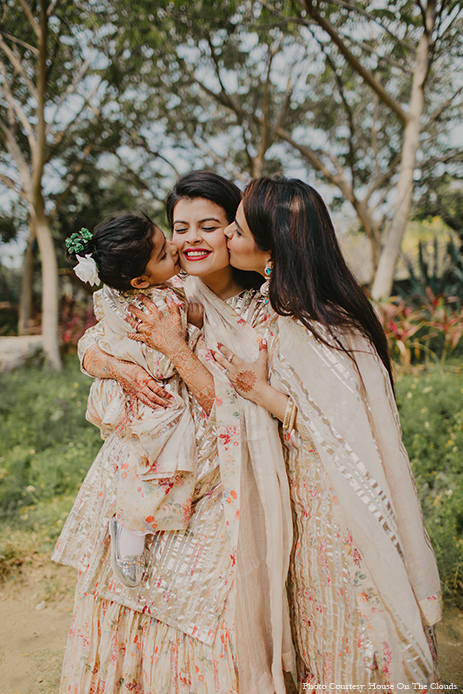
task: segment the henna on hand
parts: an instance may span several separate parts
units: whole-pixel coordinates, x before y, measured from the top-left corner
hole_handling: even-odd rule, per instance
[[[140,296],[140,301],[145,305],[145,311],[131,304],[128,308],[126,320],[136,331],[127,335],[130,339],[143,342],[153,349],[157,349],[171,359],[173,354],[186,344],[185,332],[181,320],[181,316],[177,304],[171,299],[166,300],[168,313],[163,312],[149,299],[145,296]]]
[[[92,345],[85,354],[83,362],[84,367],[91,375],[101,378],[110,378],[118,381],[128,398],[132,410],[136,413],[137,407],[133,401],[138,400],[153,409],[160,407],[168,407],[172,397],[152,376],[139,365],[118,359],[102,351],[97,345]]]
[[[253,389],[257,381],[257,377],[255,373],[249,370],[241,371],[235,376],[234,383],[238,391],[242,391],[245,393],[250,393]]]
[[[192,351],[185,342],[176,352],[170,356],[170,357],[178,372],[188,389],[195,397],[197,401],[204,411],[209,415],[212,409],[215,398],[215,390],[213,376],[207,368]]]
[[[215,389],[212,375],[206,367],[192,351],[186,341],[178,306],[171,300],[165,301],[170,313],[166,314],[159,310],[155,304],[146,297],[140,297],[147,310],[143,311],[132,305],[129,308],[128,323],[138,331],[127,335],[131,339],[142,342],[162,352],[172,361],[179,375],[205,412],[210,415],[215,398]]]

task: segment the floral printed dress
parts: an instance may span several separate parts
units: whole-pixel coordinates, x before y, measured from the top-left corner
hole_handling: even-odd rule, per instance
[[[228,541],[230,512],[237,496],[234,490],[224,490],[217,451],[216,425],[211,416],[208,420],[192,397],[191,409],[196,429],[197,464],[196,483],[191,500],[191,518],[186,530],[154,533],[147,542],[146,556],[147,566],[141,585],[134,589],[126,588],[114,579],[110,564],[110,546],[107,529],[109,519],[114,515],[116,503],[117,472],[127,456],[123,441],[114,434],[109,435],[87,475],[52,556],[55,561],[74,566],[78,571],[74,612],[64,660],[60,694],[106,694],[136,692],[142,694],[232,694],[238,691],[235,627],[235,558]],[[257,323],[267,308],[250,290],[226,302],[245,320]],[[100,328],[96,325],[82,340],[79,352],[81,357],[98,336]]]

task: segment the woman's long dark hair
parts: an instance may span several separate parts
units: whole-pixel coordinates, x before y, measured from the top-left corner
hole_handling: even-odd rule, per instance
[[[175,184],[166,201],[166,215],[171,229],[173,229],[174,208],[181,199],[189,199],[204,198],[223,208],[227,220],[231,223],[235,219],[236,211],[242,199],[242,193],[236,185],[215,173],[205,170],[199,170],[182,175]],[[246,289],[259,288],[263,282],[262,276],[255,272],[246,272],[232,267],[232,278],[241,286]]]
[[[320,195],[310,186],[297,179],[263,177],[253,181],[246,187],[243,198],[243,208],[247,223],[259,248],[272,254],[273,266],[269,290],[269,299],[275,311],[281,315],[290,315],[298,319],[320,340],[326,342],[317,331],[314,321],[328,328],[340,348],[344,349],[332,329],[338,327],[356,328],[373,343],[392,380],[391,366],[385,334],[375,313],[364,292],[347,266],[338,243],[329,213]]]

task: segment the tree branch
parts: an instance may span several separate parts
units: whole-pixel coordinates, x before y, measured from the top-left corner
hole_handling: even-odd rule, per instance
[[[277,131],[283,124],[291,102],[291,98],[293,93],[293,88],[290,74],[288,78],[287,84],[284,97],[280,108],[274,123],[272,127],[271,140],[273,142]]]
[[[426,13],[424,8],[421,2],[421,0],[415,0],[416,4],[418,7],[420,11],[423,23],[425,30],[427,30],[427,22]]]
[[[9,86],[9,82],[4,63],[0,59],[0,72],[4,79],[4,83],[0,85],[0,90],[4,95],[11,109],[15,112],[18,119],[21,123],[26,133],[29,140],[29,144],[32,152],[35,142],[33,131],[29,121],[26,115],[12,93]]]
[[[330,37],[348,63],[378,95],[383,102],[397,115],[402,122],[406,124],[409,119],[409,115],[404,111],[400,105],[383,87],[374,76],[374,75],[361,65],[359,61],[352,53],[343,41],[341,37],[331,24],[320,15],[313,4],[313,0],[298,0],[309,15]]]
[[[76,165],[72,174],[71,178],[66,187],[59,197],[55,204],[54,208],[51,212],[49,216],[49,220],[52,221],[56,215],[60,207],[68,195],[75,183],[91,151],[95,147],[94,143],[88,143],[84,150],[82,158]]]
[[[269,133],[268,112],[269,90],[271,70],[274,57],[279,50],[277,47],[275,50],[269,47],[267,58],[267,67],[265,79],[262,107],[261,134],[261,138],[257,154],[253,162],[253,176],[258,175],[258,176],[262,175],[262,171],[264,158],[269,145]]]
[[[59,0],[54,0],[49,6],[47,12],[48,16],[50,17],[54,11],[57,4],[58,4]]]
[[[374,48],[362,41],[358,41],[357,44],[359,46],[365,51],[376,56],[378,60],[386,63],[392,67],[394,67],[399,70],[406,74],[412,75],[414,70],[405,65],[402,65],[388,56],[382,55],[377,52]],[[340,36],[345,39],[348,40],[350,37],[340,33]]]
[[[209,33],[207,39],[210,51],[211,57],[213,61],[215,73],[220,86],[221,91],[224,101],[225,102],[229,103],[233,109],[233,101],[231,97],[228,93],[226,89],[222,80],[219,62],[212,42]]]
[[[227,92],[222,82],[218,62],[213,50],[212,55],[221,89],[220,93],[216,93],[201,82],[185,63],[184,68],[189,76],[203,91],[220,104],[234,113],[238,122],[242,129],[244,150],[251,172],[253,168],[253,159],[249,150],[249,144],[246,137],[246,131],[243,124],[244,120],[248,120],[249,116],[241,106],[237,104]]]
[[[82,65],[78,73],[75,78],[72,82],[67,88],[61,97],[58,101],[55,106],[55,113],[50,125],[54,123],[58,112],[61,106],[69,95],[76,92],[77,85],[81,82],[90,65],[91,55],[89,55]],[[81,113],[87,101],[94,96],[99,87],[101,83],[101,79],[96,88],[94,88],[89,96],[84,99],[84,105],[79,113]]]
[[[37,55],[38,55],[38,49],[34,46],[23,41],[17,38],[12,35],[2,32],[0,32],[0,36],[1,35],[15,43],[21,45],[28,50],[29,50]]]
[[[153,151],[149,145],[145,136],[138,133],[136,137],[131,138],[132,142],[135,147],[139,147],[151,156],[160,158],[168,164],[173,170],[176,176],[180,176],[180,173],[173,163],[158,151],[160,150]],[[122,159],[117,151],[113,152],[117,158],[123,163],[125,167],[130,169],[127,164],[126,159],[122,160]],[[135,176],[139,174],[132,170]]]
[[[349,155],[348,159],[351,172],[352,184],[353,186],[356,176],[355,166],[356,162],[355,151],[354,147],[356,134],[355,130],[353,114],[344,92],[344,85],[338,73],[337,67],[329,55],[324,46],[315,35],[310,26],[309,30],[317,43],[333,73],[341,100],[343,104],[346,113],[349,126],[350,135],[349,140]]]
[[[449,99],[436,109],[431,115],[425,125],[424,129],[428,128],[431,123],[438,119],[443,112],[449,107],[452,102],[457,96],[463,92],[463,84],[453,95],[449,97]]]
[[[322,160],[318,154],[322,154],[330,158],[329,152],[317,152],[306,146],[298,143],[292,138],[291,134],[282,128],[279,128],[277,132],[280,138],[289,144],[295,149],[317,170],[324,174],[327,180],[337,186],[346,197],[349,202],[353,203],[355,198],[352,187],[345,176],[341,174],[339,170],[335,174],[330,170]]]
[[[35,86],[26,73],[23,66],[18,58],[5,42],[0,37],[0,47],[3,51],[13,67],[16,69],[23,79],[28,89],[30,94],[33,98],[37,100],[37,91]]]
[[[374,193],[378,190],[390,179],[393,174],[401,159],[401,154],[397,154],[390,165],[387,170],[379,175],[374,181],[368,190],[364,199],[367,203]]]
[[[28,165],[16,141],[14,134],[9,126],[0,118],[0,129],[3,133],[5,138],[6,148],[15,163],[22,181],[22,188],[26,195],[29,195],[31,188],[31,178]]]
[[[379,26],[397,43],[403,47],[409,52],[412,48],[404,41],[395,35],[390,31],[386,25],[381,22],[375,17],[365,10],[359,7],[354,4],[340,0],[331,0],[332,4],[351,10],[373,22]]]
[[[23,9],[25,14],[27,18],[38,38],[40,38],[40,32],[41,34],[40,26],[33,14],[30,8],[24,0],[19,0],[19,3]]]
[[[427,170],[433,168],[436,164],[441,163],[451,163],[454,161],[463,161],[463,149],[459,149],[450,153],[444,154],[440,156],[432,157],[423,162],[420,167],[420,170]]]
[[[16,181],[5,174],[0,173],[0,179],[6,186],[12,190],[17,194],[22,197],[26,197],[25,196],[21,188]]]
[[[55,139],[47,154],[45,162],[46,164],[50,160],[63,140],[67,135],[71,129],[76,123],[80,117],[86,106],[90,104],[90,100],[95,94],[101,85],[101,81],[84,100],[79,112],[75,113],[73,119],[66,125],[64,129],[55,135]],[[47,131],[49,132],[50,128],[48,126]],[[56,116],[56,112],[53,121],[53,123]]]
[[[202,141],[194,137],[194,143],[197,148],[201,150],[207,155],[214,161],[216,165],[224,167],[224,157],[219,155],[216,153]],[[245,184],[249,182],[249,177],[245,176],[240,170],[233,168],[230,174],[235,179],[240,181]]]

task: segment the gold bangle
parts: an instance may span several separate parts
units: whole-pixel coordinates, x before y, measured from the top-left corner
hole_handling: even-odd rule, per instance
[[[298,409],[296,405],[293,400],[293,409],[291,415],[290,424],[289,422],[288,430],[291,432],[295,427]]]
[[[293,414],[295,409],[297,409],[295,404],[290,395],[288,401],[285,411],[285,413],[282,425],[284,430],[288,430],[290,425],[293,420]],[[294,417],[295,419],[295,414]]]

